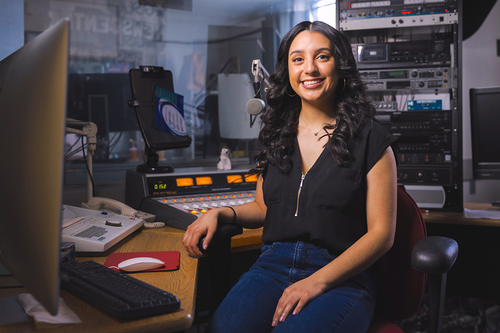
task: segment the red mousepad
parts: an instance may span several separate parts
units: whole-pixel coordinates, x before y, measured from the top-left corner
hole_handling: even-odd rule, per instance
[[[120,253],[114,253],[109,256],[104,264],[104,266],[108,267],[116,271],[120,271],[118,267],[118,264],[125,260],[133,258],[142,257],[149,257],[158,259],[164,262],[166,264],[160,268],[147,270],[148,271],[170,271],[179,269],[180,257],[180,251],[155,251],[153,252],[142,252]]]

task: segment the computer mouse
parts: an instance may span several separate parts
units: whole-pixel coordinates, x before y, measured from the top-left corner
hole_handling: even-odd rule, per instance
[[[138,258],[133,258],[125,260],[118,264],[118,269],[128,272],[135,272],[153,269],[159,268],[164,266],[164,262],[158,259],[149,257],[136,257]]]

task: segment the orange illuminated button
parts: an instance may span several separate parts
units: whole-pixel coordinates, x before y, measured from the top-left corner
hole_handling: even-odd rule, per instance
[[[199,185],[211,185],[213,182],[211,177],[196,177],[196,184]]]
[[[192,178],[177,178],[176,181],[177,186],[180,187],[193,186],[194,184],[194,182]]]

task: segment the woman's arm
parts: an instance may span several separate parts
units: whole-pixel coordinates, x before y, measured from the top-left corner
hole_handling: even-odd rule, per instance
[[[258,178],[255,196],[255,201],[235,206],[232,206],[235,211],[227,207],[223,207],[210,210],[202,215],[189,226],[186,231],[183,238],[183,243],[188,253],[194,256],[203,256],[198,247],[199,239],[206,235],[202,247],[207,248],[217,228],[218,223],[235,223],[246,228],[258,228],[263,226],[267,208],[263,200],[262,183],[263,181],[261,175]]]
[[[293,284],[284,291],[276,309],[272,325],[276,326],[279,321],[284,321],[290,313],[296,314],[301,311],[308,302],[322,294],[328,289],[367,269],[392,247],[396,226],[397,182],[395,158],[390,146],[367,175],[367,233],[334,260],[324,267],[309,277]]]

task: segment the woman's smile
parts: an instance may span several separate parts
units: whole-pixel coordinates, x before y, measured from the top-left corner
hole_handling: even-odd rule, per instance
[[[314,80],[306,80],[301,82],[301,83],[305,88],[310,89],[318,87],[323,81],[324,80],[316,79]]]

